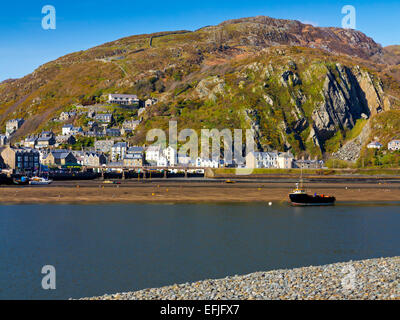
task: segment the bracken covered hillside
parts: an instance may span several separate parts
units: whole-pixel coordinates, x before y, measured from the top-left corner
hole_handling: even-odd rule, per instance
[[[359,31],[330,28],[320,28],[294,21],[272,19],[265,16],[226,21],[217,26],[210,26],[194,31],[178,31],[128,37],[84,51],[74,53],[45,64],[24,78],[6,81],[0,84],[0,124],[4,126],[6,120],[21,117],[28,119],[19,132],[17,138],[48,127],[51,118],[75,104],[93,104],[102,100],[107,93],[136,93],[140,98],[157,97],[160,102],[149,109],[133,141],[144,142],[146,130],[156,127],[166,128],[169,120],[178,120],[178,128],[253,128],[259,149],[291,150],[296,154],[307,153],[314,156],[335,154],[339,159],[357,160],[372,132],[379,136],[379,132],[370,128],[371,121],[379,122],[383,114],[391,114],[398,119],[400,104],[400,50],[397,46],[384,48]],[[350,143],[356,146],[356,154],[349,156],[345,150]],[[396,126],[390,129],[392,137],[400,133],[400,128]]]

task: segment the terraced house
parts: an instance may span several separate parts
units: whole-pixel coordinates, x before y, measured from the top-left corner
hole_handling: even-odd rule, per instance
[[[76,164],[77,160],[73,153],[67,150],[63,150],[59,149],[57,150],[53,150],[43,157],[42,162],[42,164],[49,166],[65,165],[70,164]]]
[[[17,172],[17,173],[38,171],[40,168],[40,162],[39,160],[40,156],[38,151],[34,149],[28,148],[16,148],[8,146],[2,150],[1,155],[3,159],[4,163],[8,168],[13,170]]]
[[[103,165],[103,164],[107,164],[107,159],[104,154],[90,153],[85,153],[84,157],[83,158],[83,162],[82,164],[86,166],[97,167],[99,167]]]
[[[127,151],[123,161],[125,167],[140,167],[144,165],[144,148],[142,147],[130,147]]]

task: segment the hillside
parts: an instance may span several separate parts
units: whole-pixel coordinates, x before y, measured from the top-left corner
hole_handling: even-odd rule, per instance
[[[295,21],[274,19],[266,17],[254,17],[228,21],[194,31],[176,31],[128,37],[87,50],[70,54],[48,63],[21,79],[13,79],[0,83],[0,124],[4,127],[6,120],[18,117],[28,119],[14,139],[48,128],[59,129],[59,125],[50,121],[58,114],[76,104],[94,104],[102,100],[107,93],[136,93],[140,98],[157,97],[160,102],[148,110],[132,142],[143,143],[148,128],[166,128],[169,119],[178,119],[178,128],[255,128],[258,147],[264,150],[274,149],[291,150],[296,154],[306,153],[313,156],[328,156],[356,138],[364,131],[363,138],[358,147],[359,153],[369,138],[363,127],[373,119],[383,119],[382,115],[400,108],[400,53],[398,47],[383,48],[372,39],[358,31],[335,28],[318,28]],[[393,136],[400,134],[400,128],[396,126],[392,128]]]

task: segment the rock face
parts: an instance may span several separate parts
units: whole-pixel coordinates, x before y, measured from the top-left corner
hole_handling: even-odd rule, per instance
[[[348,129],[352,129],[358,119],[369,117],[384,110],[385,106],[383,98],[384,93],[380,83],[375,81],[367,71],[361,71],[359,67],[352,70],[337,63],[335,70],[330,70],[327,74],[322,93],[325,101],[319,105],[314,111],[312,117],[314,124],[313,129],[319,143],[327,140],[333,136],[338,130]]]
[[[209,78],[201,80],[198,84],[196,88],[197,93],[200,98],[204,98],[215,101],[217,97],[216,98],[216,94],[220,94],[224,93],[225,85],[224,81],[216,76],[214,76]]]

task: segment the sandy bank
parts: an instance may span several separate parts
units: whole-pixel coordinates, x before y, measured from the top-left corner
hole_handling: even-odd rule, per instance
[[[170,202],[175,203],[198,202],[249,202],[288,202],[288,194],[294,185],[289,183],[239,183],[235,184],[199,182],[174,183],[168,182],[150,182],[144,183],[124,182],[120,185],[105,185],[98,181],[72,182],[66,184],[56,183],[50,186],[0,187],[0,202],[9,204],[30,203],[107,203],[120,202],[133,203],[138,202],[161,203]],[[400,201],[400,184],[356,184],[348,185],[341,183],[318,183],[308,185],[309,192],[317,192],[328,195],[334,195],[339,203],[352,201],[361,202],[387,202]]]

